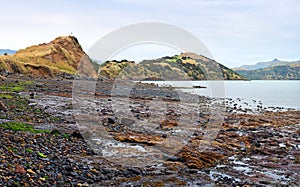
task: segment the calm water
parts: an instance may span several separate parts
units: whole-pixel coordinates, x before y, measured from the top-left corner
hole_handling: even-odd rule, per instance
[[[146,81],[160,85],[171,85],[181,90],[192,93],[207,96],[227,98],[240,98],[243,102],[254,103],[262,102],[263,105],[268,107],[272,106],[290,108],[300,109],[300,81],[287,81],[289,80],[275,81],[256,80],[254,81]],[[196,85],[206,86],[208,88],[191,88]]]

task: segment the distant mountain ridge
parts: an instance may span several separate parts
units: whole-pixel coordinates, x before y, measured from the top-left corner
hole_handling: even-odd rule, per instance
[[[7,49],[0,49],[0,55],[8,54],[9,55],[16,53],[18,51]]]
[[[251,80],[300,80],[300,60],[298,61],[281,61],[275,58],[274,60],[267,62],[260,62],[256,64],[252,65],[244,65],[237,68],[234,68],[236,72]]]
[[[300,80],[300,65],[299,67],[283,66],[273,66],[275,67],[271,67],[255,70],[236,70],[239,74],[244,76],[245,77],[250,80]]]
[[[243,65],[239,67],[233,68],[235,70],[256,70],[266,68],[278,66],[292,66],[290,67],[300,66],[300,60],[296,61],[282,61],[275,58],[274,60],[270,61],[263,62],[259,62],[253,65]]]

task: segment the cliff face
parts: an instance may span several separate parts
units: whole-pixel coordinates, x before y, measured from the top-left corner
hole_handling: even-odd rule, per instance
[[[61,36],[50,42],[38,45],[36,45],[19,50],[15,54],[11,55],[0,56],[0,71],[5,71],[10,73],[19,74],[24,74],[25,76],[36,77],[53,77],[64,74],[76,74],[80,61],[84,64],[90,64],[90,62],[78,41],[74,36]],[[90,75],[95,77],[95,71]],[[81,60],[84,59],[84,62]]]

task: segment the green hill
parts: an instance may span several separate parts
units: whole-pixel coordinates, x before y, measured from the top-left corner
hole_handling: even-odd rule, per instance
[[[260,69],[254,70],[236,70],[236,72],[250,80],[300,80],[300,66],[289,66],[286,65],[282,66],[277,66]]]
[[[218,80],[222,79],[229,80],[244,80],[245,78],[241,76],[234,71],[215,61],[200,55],[196,55],[191,53],[183,53],[181,54],[170,57],[168,56],[160,58],[153,60],[145,60],[139,63],[136,63],[132,61],[123,60],[121,61],[108,61],[101,65],[100,71],[100,75],[109,78],[116,78],[137,80],[148,79],[181,80]]]

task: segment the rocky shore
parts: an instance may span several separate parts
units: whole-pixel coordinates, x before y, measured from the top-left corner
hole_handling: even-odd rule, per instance
[[[174,91],[170,88],[159,88],[154,85],[134,84],[123,82],[117,84],[107,80],[98,80],[92,94],[86,89],[74,89],[74,81],[65,79],[59,80],[27,80],[3,79],[0,86],[0,134],[1,138],[0,155],[0,185],[5,186],[300,186],[300,111],[276,109],[276,111],[264,110],[264,106],[259,106],[259,110],[241,110],[233,100],[220,101],[210,98],[200,97]],[[128,91],[124,88],[133,88]]]

